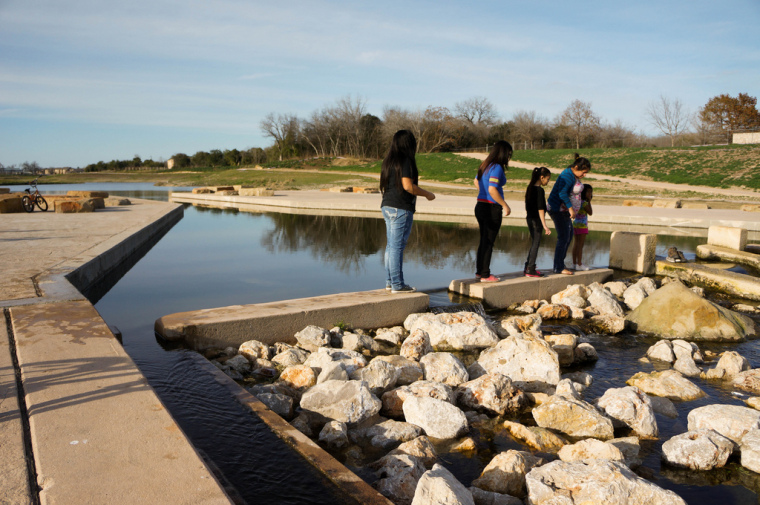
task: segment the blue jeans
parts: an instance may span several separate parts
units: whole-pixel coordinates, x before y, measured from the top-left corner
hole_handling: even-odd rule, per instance
[[[559,273],[566,268],[564,262],[568,250],[573,238],[573,227],[572,220],[568,211],[561,212],[550,212],[550,217],[554,223],[557,234],[557,241],[555,249],[554,262],[553,269],[555,273]]]
[[[390,286],[394,289],[400,289],[405,285],[402,268],[404,251],[411,231],[413,220],[413,212],[406,210],[385,206],[381,208],[386,226],[387,243],[384,258],[384,262],[386,274],[386,286]]]

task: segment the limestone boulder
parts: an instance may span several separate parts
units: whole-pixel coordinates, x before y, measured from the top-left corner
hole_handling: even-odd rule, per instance
[[[250,340],[240,345],[238,350],[239,354],[243,355],[251,361],[261,358],[266,359],[270,359],[270,349],[268,345],[256,340]]]
[[[591,344],[586,342],[582,342],[575,347],[574,354],[574,364],[580,364],[589,362],[593,362],[598,360],[598,354],[595,349]]]
[[[551,304],[567,304],[563,300],[570,298],[580,298],[584,300],[587,299],[590,293],[586,286],[579,284],[574,284],[551,296]],[[586,306],[585,302],[582,308]]]
[[[499,373],[511,378],[516,387],[525,391],[539,391],[548,385],[553,386],[559,382],[560,374],[560,368],[558,356],[549,343],[541,338],[527,335],[510,336],[500,341],[497,345],[482,352],[477,361],[483,369],[490,373]]]
[[[555,389],[554,395],[570,399],[582,400],[582,396],[581,392],[582,386],[574,382],[569,379],[561,379],[557,385]]]
[[[291,388],[298,390],[305,390],[317,384],[317,375],[313,369],[305,365],[293,365],[283,370],[278,380]]]
[[[652,360],[662,361],[668,363],[674,363],[676,358],[670,341],[666,340],[660,340],[647,350],[646,357]]]
[[[463,383],[456,387],[456,392],[459,404],[469,409],[475,409],[502,416],[515,414],[523,408],[527,402],[525,394],[513,385],[510,378],[497,372],[481,376],[474,380]]]
[[[385,361],[394,366],[398,370],[399,374],[396,383],[398,385],[407,385],[423,379],[423,372],[420,364],[416,361],[411,360],[399,355],[389,355],[385,356],[378,356],[373,359],[370,365],[376,360]]]
[[[241,374],[245,374],[250,372],[252,368],[250,361],[245,357],[239,354],[228,359],[224,363],[224,365],[237,372]]]
[[[636,331],[671,339],[682,339],[692,341],[741,341],[757,335],[757,329],[754,322],[746,316],[736,313],[698,296],[679,282],[671,282],[657,290],[625,317]]]
[[[619,317],[626,316],[623,309],[615,296],[604,288],[593,289],[588,298],[589,305],[598,310],[601,315],[611,315]]]
[[[303,364],[309,356],[308,351],[295,347],[286,349],[272,357],[272,361],[277,364],[284,367],[299,364]]]
[[[536,314],[528,314],[530,315],[518,316],[514,316],[501,320],[497,329],[499,334],[503,336],[511,336],[520,335],[528,331],[540,331],[540,327],[542,323],[542,319],[540,315]]]
[[[373,394],[379,397],[388,390],[395,388],[400,372],[396,367],[384,360],[373,360],[365,367],[359,368],[352,372],[349,376],[351,380],[361,381],[365,381]]]
[[[324,418],[343,422],[349,424],[357,424],[371,417],[379,412],[382,404],[380,400],[371,393],[366,382],[362,381],[346,381],[328,380],[311,388],[302,396],[300,404],[303,411],[315,414]]]
[[[658,289],[656,281],[650,277],[641,277],[636,283],[636,285],[642,288],[645,292],[647,296],[651,295],[653,293]]]
[[[635,474],[622,462],[599,459],[586,462],[572,462],[555,461],[532,470],[526,476],[529,503],[533,505],[584,504],[629,505],[686,505],[686,502],[675,493],[661,488]]]
[[[590,324],[594,331],[602,334],[615,335],[624,331],[626,327],[626,321],[623,317],[610,314],[601,314],[590,317]]]
[[[295,337],[299,346],[308,351],[313,352],[322,347],[330,346],[331,333],[327,330],[314,325],[310,325],[295,334]]]
[[[406,400],[411,397],[425,397],[434,398],[445,401],[453,405],[455,404],[455,396],[451,387],[439,382],[421,380],[406,386],[401,386],[382,395],[382,414],[394,417],[401,417],[403,414],[403,405]]]
[[[760,394],[760,369],[752,369],[740,372],[735,375],[732,382],[734,386],[744,390],[749,391],[755,394]]]
[[[623,454],[626,465],[630,468],[635,468],[641,465],[642,461],[639,457],[640,447],[640,441],[638,437],[634,436],[616,438],[606,442],[618,448],[621,452]]]
[[[621,450],[613,444],[592,438],[588,438],[571,445],[566,445],[559,450],[558,456],[561,460],[566,462],[587,461],[598,459],[605,459],[624,462],[625,458]]]
[[[721,356],[715,368],[708,370],[704,373],[703,377],[707,379],[719,379],[728,380],[736,377],[740,373],[751,369],[750,362],[736,351],[725,351]]]
[[[403,404],[403,411],[406,421],[422,428],[427,436],[440,439],[451,439],[460,436],[468,431],[468,423],[465,414],[457,407],[448,402],[428,397],[419,397],[413,396],[406,399]]]
[[[536,314],[540,316],[543,320],[566,319],[571,318],[571,312],[569,307],[565,305],[555,304],[547,304],[542,306],[537,310]]]
[[[507,450],[498,454],[486,465],[479,477],[472,482],[472,486],[488,491],[520,497],[525,497],[527,493],[525,481],[526,474],[539,465],[543,464],[544,460],[526,451]]]
[[[688,431],[694,431],[708,429],[713,430],[737,444],[741,443],[743,436],[751,430],[760,428],[760,412],[748,407],[733,405],[713,404],[694,409],[688,413]]]
[[[734,442],[711,429],[700,429],[674,436],[662,445],[662,459],[673,466],[688,468],[694,470],[711,470],[725,465],[735,446]]]
[[[613,426],[612,421],[601,413],[592,405],[582,400],[570,399],[554,395],[545,402],[533,409],[532,414],[538,426],[556,430],[573,437],[582,438],[591,437],[605,440],[613,438]]]
[[[640,438],[656,439],[659,433],[654,411],[650,398],[639,388],[631,386],[608,389],[598,401],[597,404],[608,416],[621,422],[632,429]]]
[[[352,430],[349,435],[352,441],[358,443],[362,440],[366,440],[374,447],[386,450],[390,450],[398,446],[402,443],[414,440],[421,436],[421,428],[412,424],[393,420],[380,418],[380,421],[366,426],[363,425]],[[375,418],[368,420],[372,422]]]
[[[454,387],[469,380],[469,376],[467,370],[462,362],[452,354],[447,352],[434,352],[424,355],[420,361],[424,379],[439,382]]]
[[[395,505],[411,505],[416,489],[419,480],[426,471],[424,465],[418,458],[405,454],[396,454],[385,456],[371,465],[379,479],[373,485],[379,492],[391,500]]]
[[[678,413],[676,408],[673,402],[669,399],[664,397],[654,396],[648,396],[653,408],[654,412],[665,416],[674,419],[678,417]]]
[[[674,370],[664,370],[666,371],[648,373],[642,372],[637,373],[626,382],[628,385],[636,387],[650,395],[663,397],[677,401],[687,401],[696,399],[705,396],[704,392],[692,382],[687,379],[680,373]]]
[[[523,501],[516,497],[506,494],[490,492],[490,491],[483,490],[472,485],[469,489],[472,494],[475,505],[524,505]]]
[[[412,505],[438,505],[442,504],[453,505],[475,505],[471,492],[455,478],[453,474],[440,464],[435,464],[432,469],[427,471],[420,479],[417,486],[412,503]]]
[[[741,456],[741,465],[745,468],[757,473],[760,473],[760,430],[756,429],[752,429],[746,433],[742,439],[740,446]]]
[[[400,345],[404,339],[405,329],[401,326],[397,326],[390,328],[384,328],[378,329],[376,333],[375,340],[383,341],[387,344],[394,346]]]
[[[309,355],[304,364],[316,369],[320,372],[324,366],[332,362],[339,362],[343,364],[346,370],[349,375],[359,368],[361,368],[367,365],[367,360],[362,354],[357,352],[343,349],[333,349],[324,347],[320,347],[314,352]]]
[[[465,350],[469,351],[487,348],[496,344],[499,340],[498,336],[482,316],[472,312],[465,312],[451,313],[412,315],[408,316],[404,324],[410,334],[419,329],[423,330],[429,335],[431,345],[434,350],[443,351]]]
[[[339,361],[330,361],[323,365],[317,377],[317,385],[329,380],[336,380],[345,381],[350,380],[344,363]]]
[[[255,396],[270,409],[281,417],[287,420],[293,418],[295,402],[293,398],[287,395],[276,393],[260,393]]]
[[[629,287],[625,282],[621,281],[611,281],[603,284],[603,287],[609,291],[610,293],[619,298],[622,298],[626,289]]]
[[[366,350],[371,351],[375,342],[370,336],[363,334],[358,334],[351,332],[344,332],[340,338],[340,348],[361,353]]]
[[[403,342],[401,346],[400,353],[401,356],[414,361],[418,361],[425,355],[433,351],[428,333],[424,330],[418,328],[411,332],[411,333]]]
[[[642,286],[636,284],[629,287],[624,291],[623,295],[623,299],[628,308],[632,310],[638,307],[644,300],[648,295]]]
[[[344,448],[349,444],[347,427],[345,423],[337,421],[329,421],[319,433],[318,440],[333,450],[338,450]]]
[[[531,426],[525,426],[519,423],[504,420],[503,425],[513,438],[529,446],[530,448],[540,452],[551,453],[557,453],[562,447],[568,443],[566,439],[558,435],[549,429]]]
[[[437,461],[437,453],[433,445],[427,436],[421,435],[409,441],[401,443],[398,447],[388,454],[405,454],[413,456],[421,460],[426,468],[431,468],[433,464]]]

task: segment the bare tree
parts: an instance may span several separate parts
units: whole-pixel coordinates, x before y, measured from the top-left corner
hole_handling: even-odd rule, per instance
[[[522,147],[533,149],[536,142],[542,139],[547,120],[539,115],[534,111],[524,111],[520,110],[515,113],[512,120],[511,130],[513,138],[513,141],[522,143]]]
[[[598,116],[592,111],[590,102],[586,102],[576,99],[566,108],[557,120],[558,126],[569,129],[575,141],[576,149],[580,149],[581,140],[592,135],[599,128],[600,120]]]
[[[650,102],[646,111],[647,117],[652,125],[654,126],[664,134],[670,137],[671,143],[671,147],[675,146],[676,139],[685,132],[688,127],[690,120],[690,113],[683,106],[682,102],[678,99],[671,99],[661,95],[658,100]]]
[[[457,116],[466,121],[471,125],[476,126],[484,126],[489,127],[494,125],[498,119],[498,115],[494,106],[486,97],[474,97],[455,104],[454,110]]]
[[[297,138],[299,130],[299,123],[298,119],[295,115],[287,114],[278,114],[276,117],[274,113],[268,113],[260,123],[261,129],[265,135],[270,137],[274,140],[279,156],[281,162],[283,158],[283,153],[293,146]]]

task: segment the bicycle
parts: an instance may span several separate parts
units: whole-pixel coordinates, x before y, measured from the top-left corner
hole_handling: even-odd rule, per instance
[[[35,204],[42,212],[48,211],[48,203],[40,193],[37,187],[37,179],[35,179],[28,184],[33,188],[33,192],[28,188],[24,190],[28,195],[23,195],[22,202],[25,212],[33,212]]]

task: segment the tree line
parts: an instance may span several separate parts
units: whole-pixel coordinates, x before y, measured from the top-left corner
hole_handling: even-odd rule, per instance
[[[199,151],[192,155],[177,153],[172,156],[175,169],[190,168],[250,166],[296,158],[319,157],[347,157],[363,159],[378,159],[384,156],[393,133],[402,128],[413,132],[418,142],[418,153],[443,152],[483,149],[501,139],[506,139],[517,149],[644,147],[730,143],[733,132],[760,130],[760,113],[757,108],[757,98],[741,92],[736,97],[726,94],[715,96],[695,112],[689,111],[679,99],[662,96],[650,102],[644,113],[645,119],[662,134],[658,137],[650,137],[621,122],[606,122],[594,111],[590,102],[574,100],[551,120],[531,110],[520,110],[507,120],[502,119],[491,102],[486,97],[473,97],[455,104],[453,108],[432,105],[425,108],[413,109],[386,105],[379,117],[367,112],[367,101],[358,97],[346,96],[301,118],[294,114],[269,112],[260,122],[260,129],[273,143],[264,148]],[[164,161],[142,160],[136,155],[130,160],[100,161],[85,167],[85,171],[159,169],[165,167]]]

